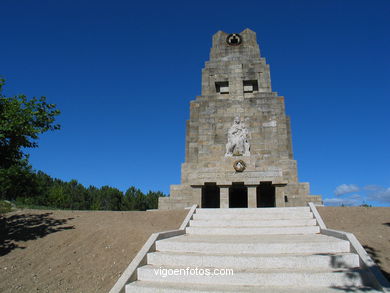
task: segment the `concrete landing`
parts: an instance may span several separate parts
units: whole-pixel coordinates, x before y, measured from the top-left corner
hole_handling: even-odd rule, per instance
[[[186,267],[168,266],[157,266],[147,265],[138,269],[138,280],[143,281],[157,281],[163,283],[185,283],[223,285],[254,286],[271,287],[326,287],[337,286],[360,287],[364,285],[364,281],[362,277],[365,273],[357,269],[317,270],[319,269],[307,268],[302,270],[281,268],[279,269],[234,269],[233,275],[228,275],[214,274],[214,268],[202,267],[206,275],[201,275],[186,273]],[[172,275],[164,275],[157,273],[163,268],[172,272]],[[183,271],[182,275],[173,275],[175,269]]]
[[[319,234],[299,235],[247,235],[238,237],[235,235],[197,235],[185,234],[187,235],[174,237],[156,242],[156,250],[162,251],[214,254],[258,254],[262,255],[267,254],[280,254],[303,253],[320,254],[324,253],[329,254],[349,252],[350,248],[349,242],[335,238]]]
[[[373,293],[380,292],[369,287],[361,287],[357,288],[349,287],[333,287],[329,288],[317,287],[306,287],[308,288],[301,287],[297,288],[269,287],[252,286],[212,285],[192,284],[172,283],[162,284],[158,282],[136,281],[130,285],[126,285],[126,292],[151,293],[184,293],[188,292],[195,293],[219,293],[223,292],[246,293],[340,293],[344,292],[365,293]]]
[[[319,233],[320,231],[319,226],[299,226],[277,227],[266,227],[262,226],[258,227],[254,227],[240,226],[239,225],[235,227],[216,227],[212,226],[192,227],[187,227],[185,232],[189,234],[208,235],[260,235],[275,234],[279,235],[282,234],[286,235],[307,234]]]
[[[247,269],[255,269],[260,267],[264,269],[275,269],[279,268],[294,269],[304,269],[308,267],[315,269],[329,269],[359,267],[359,259],[357,255],[352,253],[326,254],[267,254],[263,255],[259,254],[216,254],[171,252],[155,252],[147,254],[147,263],[156,266],[163,266],[168,264],[180,267],[205,267]]]

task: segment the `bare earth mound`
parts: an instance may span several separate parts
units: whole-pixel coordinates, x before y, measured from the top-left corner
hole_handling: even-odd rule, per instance
[[[323,219],[327,228],[331,229],[340,230],[353,233],[364,247],[369,255],[373,258],[380,267],[383,273],[390,282],[390,207],[319,207],[317,208]]]
[[[176,229],[180,226],[188,211],[121,212],[89,211],[58,211],[23,210],[6,214],[6,218],[0,219],[0,292],[108,292],[150,235],[155,232]]]

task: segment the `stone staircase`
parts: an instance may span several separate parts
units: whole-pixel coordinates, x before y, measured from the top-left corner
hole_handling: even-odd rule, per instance
[[[320,230],[308,206],[289,208],[242,209],[197,209],[184,235],[156,241],[156,252],[147,254],[147,265],[137,269],[137,281],[126,285],[126,293],[141,292],[281,292],[378,292],[371,288],[367,280],[365,271],[359,268],[359,256],[350,252],[350,242],[319,234]],[[232,275],[222,269],[231,269]],[[220,273],[212,276],[207,274]]]

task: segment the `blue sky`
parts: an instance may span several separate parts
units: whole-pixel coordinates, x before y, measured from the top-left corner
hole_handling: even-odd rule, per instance
[[[390,0],[359,1],[346,0],[322,1],[302,0],[250,1],[73,1],[28,1],[0,0],[1,26],[0,73],[7,81],[4,93],[8,96],[24,93],[28,96],[45,96],[63,112],[57,120],[63,126],[60,131],[44,134],[39,141],[39,148],[30,151],[32,167],[64,180],[76,179],[84,185],[110,185],[125,191],[131,184],[144,191],[159,190],[168,193],[170,184],[180,184],[180,165],[184,160],[185,134],[185,122],[189,117],[189,102],[200,94],[201,70],[208,59],[212,35],[219,30],[230,33],[249,28],[256,32],[262,55],[270,65],[273,90],[285,97],[287,114],[291,117],[294,155],[298,163],[299,181],[311,183],[311,194],[322,194],[327,204],[335,205],[368,203],[390,207],[390,157],[389,152],[390,100]]]

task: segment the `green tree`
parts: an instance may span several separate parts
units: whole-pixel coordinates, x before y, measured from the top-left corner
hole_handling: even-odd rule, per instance
[[[86,199],[87,195],[87,192],[84,186],[76,181],[78,180],[73,179],[65,184],[64,192],[65,198],[65,206],[61,207],[63,208],[67,208],[71,209],[80,210],[84,209]]]
[[[99,189],[94,186],[89,186],[89,188],[87,190],[90,201],[90,207],[87,209],[96,210],[100,210],[102,209],[101,205],[100,194]]]
[[[27,197],[37,195],[39,192],[39,187],[34,173],[31,168],[26,161],[22,161],[7,168],[0,168],[0,199],[4,199],[13,200],[19,197]]]
[[[59,208],[63,208],[67,206],[68,196],[65,194],[64,189],[64,183],[59,180],[55,180],[53,184],[53,185],[50,186],[46,199],[46,203],[42,204],[47,206]]]
[[[131,187],[127,189],[124,196],[122,210],[136,210],[139,208],[139,204],[143,196],[143,194],[140,189],[138,189],[133,186],[131,186]]]
[[[157,192],[151,191],[149,191],[146,195],[146,209],[157,209],[158,207],[158,199],[159,197],[163,197],[165,196],[162,192],[158,191]]]
[[[123,193],[119,190],[115,188],[108,186],[102,186],[99,191],[100,193],[101,204],[100,208],[103,210],[110,210],[117,211],[121,210],[123,198]]]
[[[28,163],[28,155],[22,151],[26,148],[34,148],[38,146],[37,141],[39,135],[50,130],[56,130],[60,128],[59,124],[54,124],[55,118],[60,112],[54,104],[47,103],[45,97],[38,98],[34,97],[30,99],[23,95],[11,97],[5,97],[3,94],[4,79],[0,79],[0,198],[14,199],[21,196],[30,196],[38,192],[36,179],[32,172],[31,167]]]

